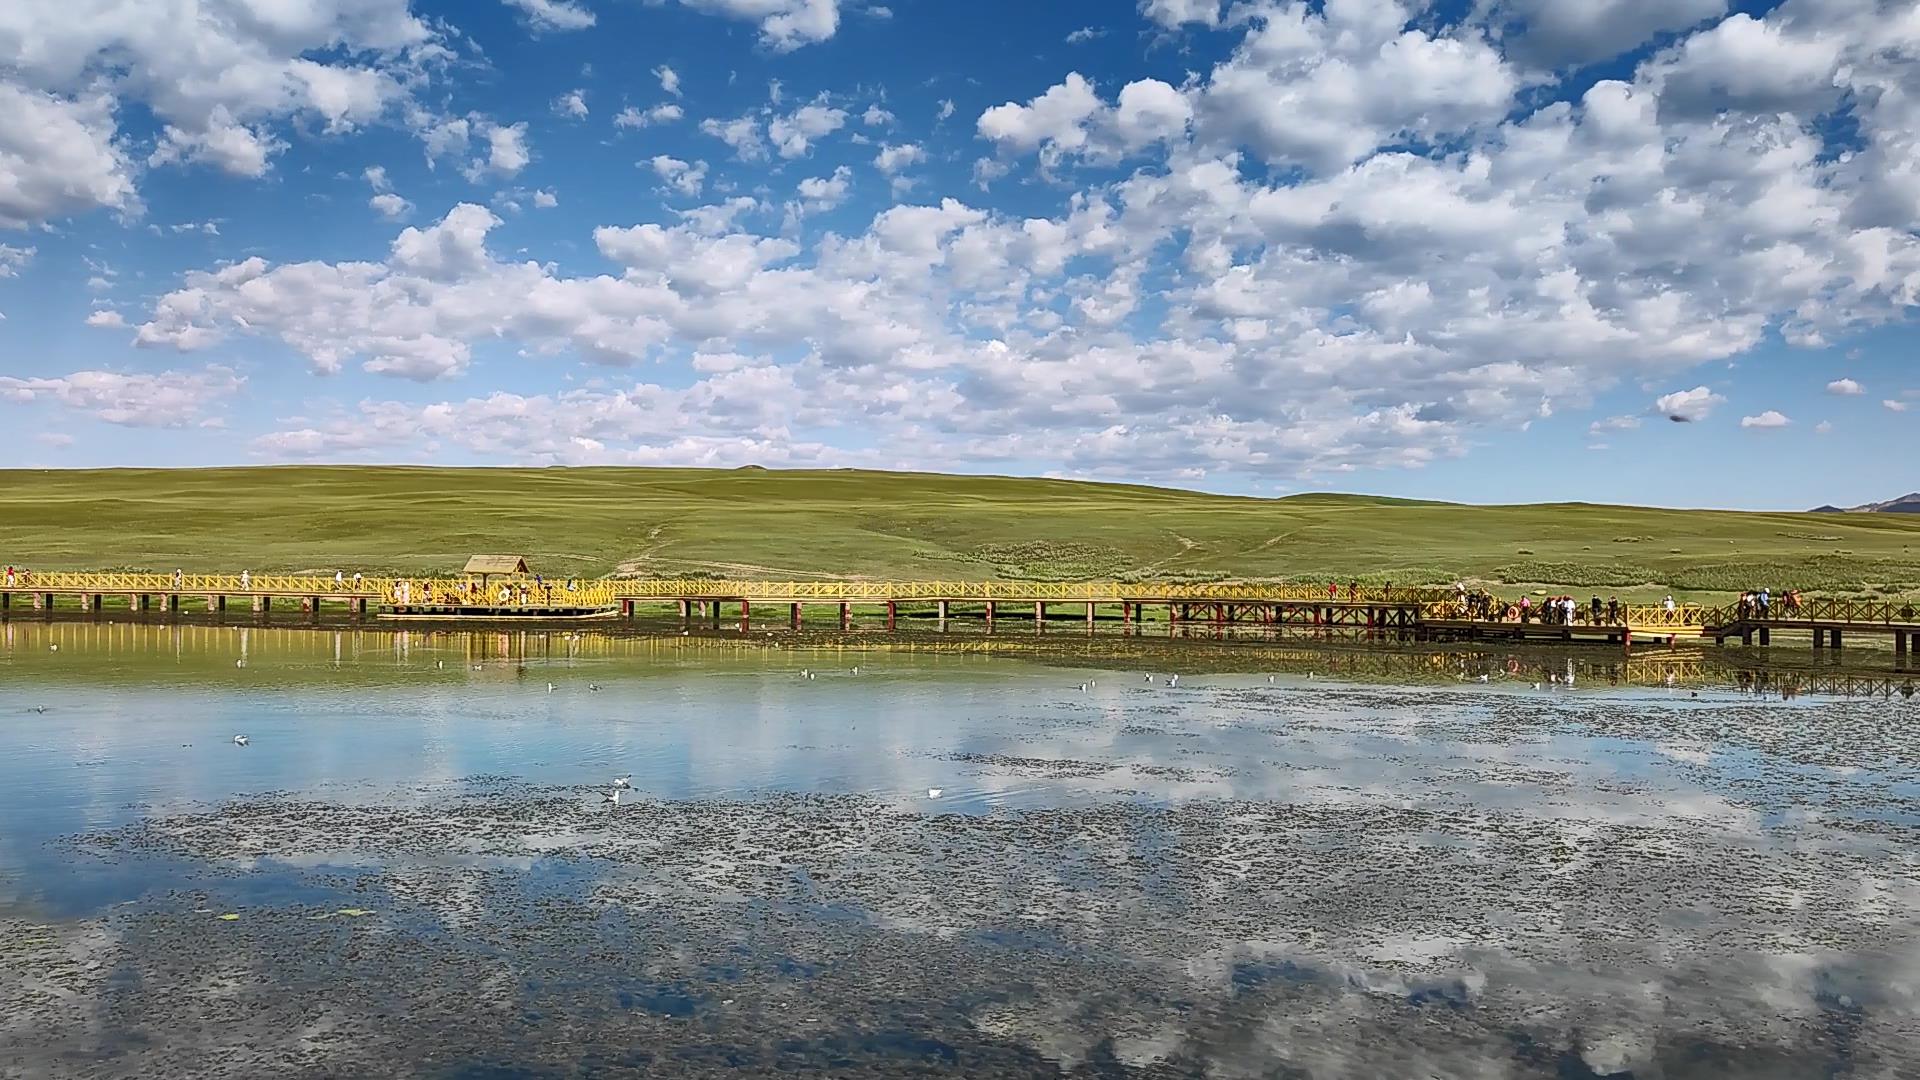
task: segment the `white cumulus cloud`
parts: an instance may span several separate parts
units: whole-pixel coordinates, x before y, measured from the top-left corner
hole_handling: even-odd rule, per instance
[[[0,376],[0,400],[20,404],[53,403],[106,422],[130,427],[171,428],[220,425],[220,417],[207,411],[215,403],[238,394],[246,380],[226,367],[210,366],[196,372],[127,373],[95,370],[79,371],[60,377],[28,378]]]
[[[1656,399],[1653,409],[1656,413],[1676,422],[1695,422],[1705,419],[1715,407],[1726,399],[1703,385],[1689,390],[1672,392]]]
[[[572,31],[588,29],[596,24],[596,18],[593,12],[582,4],[571,0],[502,0],[508,5],[521,11],[528,24],[536,31]]]
[[[1782,428],[1790,425],[1791,421],[1787,416],[1776,410],[1767,410],[1759,414],[1743,417],[1740,422],[1741,428],[1771,429]]]
[[[761,42],[775,52],[785,52],[827,40],[837,32],[840,21],[840,0],[679,0],[684,5],[692,9],[758,24]]]

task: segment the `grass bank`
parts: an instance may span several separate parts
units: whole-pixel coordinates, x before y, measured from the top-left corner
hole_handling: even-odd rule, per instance
[[[42,569],[123,568],[200,571],[365,569],[370,572],[422,573],[454,571],[473,552],[523,552],[546,574],[716,575],[764,578],[1306,580],[1439,583],[1460,579],[1648,597],[1663,591],[1717,595],[1762,584],[1837,593],[1906,593],[1920,589],[1920,515],[1824,515],[1651,509],[1583,504],[1478,506],[1339,495],[1252,499],[1146,487],[1032,479],[843,471],[624,469],[447,469],[408,467],[278,467],[189,470],[0,471],[0,560]]]

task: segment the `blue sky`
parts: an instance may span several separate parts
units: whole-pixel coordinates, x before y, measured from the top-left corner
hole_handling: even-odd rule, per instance
[[[1058,475],[1267,494],[1332,489],[1487,502],[1567,499],[1768,508],[1881,499],[1920,486],[1903,453],[1920,410],[1911,318],[1920,287],[1920,8],[1910,0],[1591,0],[938,3],[921,0],[177,0],[21,0],[0,11],[0,466],[346,462],[848,466]]]

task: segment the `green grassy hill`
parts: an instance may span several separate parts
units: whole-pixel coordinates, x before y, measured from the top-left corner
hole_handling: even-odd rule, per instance
[[[0,560],[42,569],[121,568],[252,571],[348,568],[414,573],[454,570],[474,552],[522,552],[547,574],[721,575],[765,578],[1324,579],[1441,583],[1461,578],[1530,585],[1561,585],[1641,597],[1667,590],[1721,593],[1762,584],[1842,593],[1920,590],[1920,516],[1678,511],[1577,504],[1485,507],[1335,495],[1264,500],[1153,488],[1032,479],[835,471],[278,467],[194,470],[0,471]]]

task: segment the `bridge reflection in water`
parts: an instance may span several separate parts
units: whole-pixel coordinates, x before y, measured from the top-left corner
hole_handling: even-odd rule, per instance
[[[182,621],[64,620],[0,622],[0,660],[47,658],[34,664],[37,676],[89,683],[151,680],[232,682],[236,666],[271,670],[276,685],[349,688],[355,679],[383,679],[395,669],[483,683],[531,678],[541,680],[568,666],[631,662],[626,671],[637,676],[716,656],[762,655],[770,672],[844,669],[876,654],[927,661],[1022,657],[1111,670],[1220,669],[1223,678],[1247,678],[1250,671],[1300,679],[1390,684],[1485,684],[1496,691],[1603,687],[1663,689],[1679,694],[1702,689],[1735,690],[1773,699],[1807,695],[1911,700],[1919,688],[1914,674],[1882,674],[1836,667],[1805,669],[1755,664],[1739,653],[1692,649],[1646,649],[1629,653],[1514,646],[1498,642],[1388,645],[1376,648],[1330,647],[1272,634],[1253,653],[1240,649],[1196,649],[1162,636],[1109,639],[1110,649],[1029,635],[953,636],[905,631],[897,635],[815,639],[523,626],[498,629],[401,626],[279,626]]]

